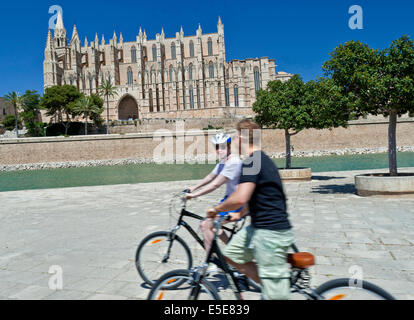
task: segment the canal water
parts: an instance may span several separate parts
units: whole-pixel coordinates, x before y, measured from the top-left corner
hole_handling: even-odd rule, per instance
[[[201,179],[213,169],[214,165],[204,164],[175,164],[169,165],[142,164],[138,165],[112,166],[57,169],[29,171],[0,172],[0,192],[35,189],[41,189],[105,185],[130,184],[153,182],[195,180]],[[292,167],[310,167],[314,173],[320,172],[377,169],[388,168],[388,154],[368,154],[364,155],[352,155],[303,158],[293,158]],[[414,152],[398,153],[398,167],[414,167]],[[285,163],[285,159],[276,159],[275,162],[280,169]]]

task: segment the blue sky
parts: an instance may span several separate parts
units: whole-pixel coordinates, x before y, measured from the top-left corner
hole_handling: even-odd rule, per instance
[[[134,41],[140,26],[146,29],[147,36],[152,39],[163,27],[167,37],[173,37],[182,25],[186,35],[194,34],[200,22],[204,33],[215,33],[219,14],[225,26],[226,54],[227,60],[267,56],[276,59],[277,70],[300,74],[307,81],[321,75],[321,66],[329,57],[329,53],[339,44],[351,40],[360,40],[375,48],[383,48],[389,45],[391,41],[406,33],[413,38],[414,24],[414,1],[408,0],[385,1],[381,0],[298,0],[294,1],[280,0],[232,1],[228,0],[190,1],[94,1],[57,0],[49,1],[0,1],[0,97],[13,90],[22,93],[27,89],[43,91],[43,59],[49,20],[52,15],[48,12],[51,5],[60,5],[63,9],[64,23],[70,38],[75,22],[83,44],[85,35],[92,42],[97,31],[100,39],[103,33],[107,41],[112,37],[114,30],[122,32],[125,41]],[[348,12],[351,5],[359,5],[363,8],[364,30],[351,30],[347,24],[351,16]],[[107,12],[106,7],[112,7]]]

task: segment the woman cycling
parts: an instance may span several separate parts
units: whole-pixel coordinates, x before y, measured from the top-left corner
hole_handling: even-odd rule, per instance
[[[223,203],[236,189],[239,183],[241,172],[242,163],[239,157],[231,154],[231,137],[224,133],[218,133],[211,141],[216,148],[216,152],[220,161],[211,173],[207,176],[197,185],[189,188],[190,193],[185,196],[187,200],[199,197],[213,192],[224,184],[226,184],[226,195],[219,203]],[[203,234],[205,247],[206,251],[209,252],[214,235],[213,219],[206,219],[201,224],[201,229]],[[228,237],[223,231],[219,236],[224,243],[228,243]],[[243,210],[242,208],[231,212],[239,212]],[[222,212],[223,216],[228,212]]]

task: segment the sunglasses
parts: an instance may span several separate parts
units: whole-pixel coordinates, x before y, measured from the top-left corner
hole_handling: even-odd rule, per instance
[[[220,150],[220,145],[216,145],[216,151]],[[223,150],[227,149],[227,146],[223,146],[222,148]]]

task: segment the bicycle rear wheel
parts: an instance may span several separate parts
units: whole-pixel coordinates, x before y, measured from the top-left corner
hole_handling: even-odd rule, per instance
[[[355,279],[348,279],[338,279],[326,282],[316,289],[315,292],[319,295],[325,300],[395,300],[395,298],[390,294],[383,289],[369,282],[365,281],[361,281],[355,284]]]
[[[147,284],[151,286],[164,274],[170,271],[178,269],[190,269],[192,266],[192,255],[187,243],[179,237],[176,234],[170,248],[170,244],[171,232],[156,232],[147,236],[140,244],[136,252],[136,265],[138,273]],[[179,283],[170,284],[171,287],[179,285]]]
[[[176,270],[168,273],[163,276],[153,285],[148,297],[147,300],[189,300],[191,292],[196,285],[192,273],[188,270]],[[197,300],[221,300],[214,286],[203,278],[200,282],[201,290]],[[171,286],[176,283],[179,283],[179,286]]]

